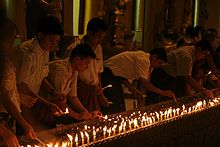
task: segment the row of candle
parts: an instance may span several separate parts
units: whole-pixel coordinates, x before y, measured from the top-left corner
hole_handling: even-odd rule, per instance
[[[71,146],[85,146],[90,145],[103,140],[111,138],[128,133],[154,125],[169,120],[173,120],[177,118],[201,111],[210,107],[214,106],[219,105],[220,101],[220,98],[216,98],[208,101],[205,100],[201,101],[199,101],[195,104],[189,106],[182,105],[181,107],[175,108],[169,107],[166,109],[149,113],[140,111],[131,113],[131,114],[124,117],[121,115],[119,115],[115,117],[108,118],[108,116],[105,116],[100,126],[93,126],[93,127],[85,125],[83,128],[79,128],[76,132],[68,133],[67,136],[69,139],[69,141],[60,143],[59,144],[58,146],[66,147]],[[47,144],[48,147],[57,146],[56,144]]]

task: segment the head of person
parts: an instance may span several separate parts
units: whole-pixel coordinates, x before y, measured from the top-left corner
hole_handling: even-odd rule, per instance
[[[194,31],[194,37],[195,41],[198,41],[202,39],[205,32],[205,30],[203,26],[197,25],[199,26],[195,26],[193,33]]]
[[[208,63],[203,61],[200,61],[196,62],[193,66],[192,74],[193,78],[195,78],[197,80],[203,79],[207,77],[207,76],[211,74],[210,67]]]
[[[58,42],[60,41],[61,37],[62,34],[63,36],[63,30],[61,24],[57,18],[53,16],[44,16],[40,21],[38,25],[37,32],[37,38],[39,42],[39,43],[43,50],[45,50],[50,51],[56,49],[54,48],[58,48]]]
[[[89,41],[89,42],[91,46],[95,46],[101,43],[105,37],[107,33],[108,27],[104,20],[101,19],[96,17],[97,18],[93,18],[88,22],[87,29],[87,34]]]
[[[167,62],[167,55],[165,50],[163,49],[165,48],[154,48],[154,49],[150,51],[150,65],[152,68],[156,68],[160,67],[160,65],[166,62]]]
[[[17,28],[16,26],[9,18],[5,17],[1,17],[0,20],[0,45],[1,51],[2,49],[4,53],[5,52],[11,53],[13,48],[15,37],[17,32]]]
[[[70,58],[71,63],[73,68],[79,72],[81,72],[88,68],[89,63],[90,65],[91,59],[95,59],[96,57],[96,56],[93,50],[92,49],[88,44],[83,43],[78,45],[72,50],[72,52]]]
[[[206,59],[210,54],[211,56],[212,51],[212,47],[209,41],[205,39],[203,39],[201,40],[197,42],[196,41],[195,48],[195,59],[197,60],[201,60]]]

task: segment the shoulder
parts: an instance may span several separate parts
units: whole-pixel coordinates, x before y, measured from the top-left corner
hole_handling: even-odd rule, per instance
[[[31,56],[34,52],[34,40],[32,39],[27,41],[26,41],[15,47],[15,53],[14,51],[15,56],[19,56],[28,55],[30,54]]]
[[[63,71],[64,72],[67,68],[68,65],[66,59],[61,59],[63,60],[57,60],[49,63],[49,71],[54,72]]]

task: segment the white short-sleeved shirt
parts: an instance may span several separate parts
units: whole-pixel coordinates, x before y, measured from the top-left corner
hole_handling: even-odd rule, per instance
[[[79,79],[83,81],[85,84],[97,86],[99,83],[99,76],[98,78],[99,73],[103,72],[103,54],[101,45],[99,43],[94,50],[94,51],[96,55],[96,59],[92,59],[87,69],[81,72],[79,72]],[[66,50],[65,57],[70,57],[71,54],[70,54],[74,47],[81,43],[84,43],[84,39],[83,38],[80,42],[76,42],[68,46]]]
[[[104,66],[109,68],[115,76],[119,76],[130,80],[133,80],[141,78],[149,79],[150,65],[150,54],[143,51],[127,51],[118,54],[105,61],[104,62]]]
[[[10,96],[9,97],[11,100],[15,105],[17,109],[21,112],[20,106],[20,102],[19,95],[17,90],[16,81],[16,77],[15,68],[11,61],[7,58],[5,59],[1,59],[1,61],[3,60],[5,66],[4,71],[0,77],[0,99],[2,95],[1,92],[8,91],[10,92]],[[0,112],[7,112],[6,108],[3,105],[0,100]]]
[[[77,83],[78,73],[77,71],[73,71],[72,68],[69,58],[68,58],[61,60],[57,60],[50,63],[49,66],[49,71],[48,80],[50,84],[54,87],[56,91],[61,93],[64,94],[66,95],[64,96],[77,96]]]
[[[165,70],[167,74],[168,74],[173,77],[180,76],[191,76],[193,64],[195,62],[194,47],[195,46],[185,46],[180,48],[179,48],[168,53],[167,59],[167,63],[161,65],[161,68]]]
[[[15,64],[17,72],[17,79],[18,83],[22,82],[22,81],[26,83],[33,91],[33,92],[38,93],[42,82],[45,77],[47,77],[49,70],[48,61],[49,63],[49,51],[44,51],[39,44],[38,39],[37,41],[36,37],[23,43],[17,47],[16,48],[14,55]]]

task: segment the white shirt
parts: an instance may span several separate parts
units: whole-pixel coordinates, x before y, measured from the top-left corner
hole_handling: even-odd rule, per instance
[[[133,80],[141,78],[143,78],[147,80],[149,78],[150,66],[150,54],[143,51],[127,51],[118,54],[105,61],[104,62],[104,66],[109,68],[115,76],[119,76],[133,81]]]
[[[73,71],[72,68],[69,58],[66,59],[60,60],[58,60],[54,61],[49,64],[49,71],[50,71],[48,76],[48,80],[50,84],[54,87],[56,91],[60,93],[65,94],[65,96],[77,96],[77,83],[78,73],[77,71]]]
[[[101,45],[99,43],[94,50],[94,51],[96,55],[96,59],[92,59],[87,69],[82,72],[79,73],[79,79],[83,81],[83,83],[90,85],[92,85],[97,86],[99,83],[99,76],[98,78],[99,73],[103,72],[103,54]],[[84,42],[83,38],[80,42],[75,42],[67,47],[66,56],[70,56],[70,54],[69,54],[74,48],[76,46],[79,44]]]
[[[180,76],[191,76],[193,64],[195,60],[194,49],[195,51],[194,46],[185,46],[180,48],[179,48],[168,53],[167,59],[167,63],[166,63],[162,65],[161,64],[161,68],[165,70],[167,74],[173,77]]]
[[[14,103],[17,109],[21,112],[20,105],[20,101],[18,91],[17,92],[16,79],[15,68],[11,61],[7,58],[8,59],[4,59],[4,60],[5,69],[3,74],[2,72],[2,76],[0,78],[0,97],[2,96],[1,93],[2,92],[6,91],[10,92],[10,97],[9,95],[10,100]],[[0,100],[0,112],[6,112],[7,114],[7,110],[6,109],[1,102]]]
[[[42,82],[45,77],[47,77],[49,70],[48,61],[49,63],[49,51],[44,51],[39,44],[39,43],[36,38],[31,39],[23,43],[17,47],[14,54],[15,64],[17,72],[17,77],[18,83],[22,82],[22,81],[28,85],[31,89],[33,92],[38,93]]]

